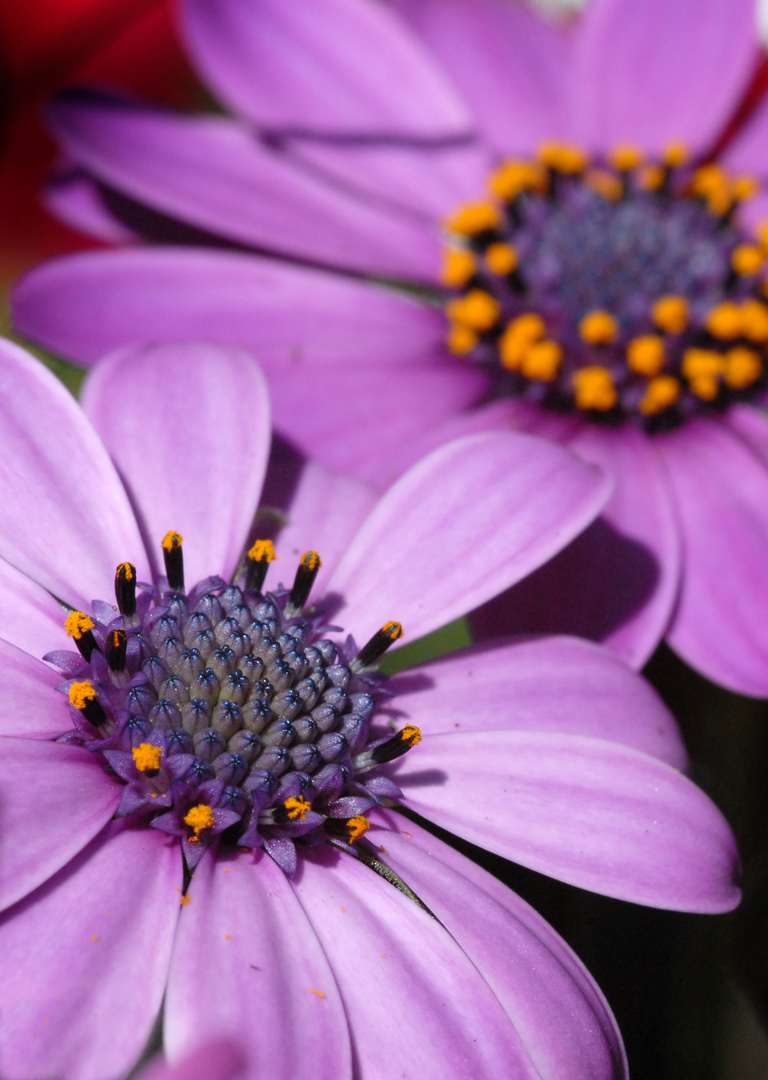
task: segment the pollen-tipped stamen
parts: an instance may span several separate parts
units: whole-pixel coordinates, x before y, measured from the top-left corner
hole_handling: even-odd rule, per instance
[[[413,725],[407,725],[386,741],[360,754],[354,758],[353,763],[356,772],[361,773],[392,761],[403,755],[420,742],[422,737],[419,728]]]
[[[402,625],[398,622],[388,622],[372,636],[350,663],[350,669],[356,672],[361,671],[376,664],[395,641],[403,636]]]
[[[127,644],[128,639],[124,630],[120,629],[115,629],[108,634],[105,641],[105,652],[107,663],[111,671],[119,673],[124,671],[126,666]]]
[[[123,562],[116,567],[115,584],[115,592],[118,608],[122,617],[131,618],[136,612],[136,567],[129,562]]]
[[[86,680],[81,682],[73,682],[69,689],[69,698],[70,704],[80,711],[84,718],[95,727],[101,727],[108,719],[106,711],[98,700],[97,692],[90,681]]]
[[[184,572],[182,543],[184,538],[177,532],[171,530],[166,534],[161,543],[169,589],[173,592],[184,593]]]
[[[269,565],[273,561],[277,558],[272,540],[257,540],[246,554],[246,588],[255,591],[260,591],[263,585]]]
[[[322,563],[318,553],[310,550],[302,556],[285,609],[286,616],[290,618],[300,614],[306,603]]]
[[[92,631],[94,623],[85,613],[78,611],[71,611],[66,620],[65,627],[68,636],[73,638],[78,649],[86,662],[90,661],[93,652],[99,648]]]

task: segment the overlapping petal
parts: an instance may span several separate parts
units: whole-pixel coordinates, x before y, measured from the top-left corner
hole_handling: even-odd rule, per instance
[[[512,1075],[521,1080],[538,1080],[536,1070],[523,1043],[488,984],[450,935],[430,916],[356,860],[340,855],[321,853],[303,860],[301,876],[292,884],[316,932],[335,977],[350,1022],[358,1072],[363,1076],[382,1076],[382,1056],[386,1061],[386,1073],[414,1080],[472,1080],[479,1076],[507,1080]]]
[[[263,852],[255,858],[251,852],[230,857],[205,857],[197,869],[180,922],[168,983],[165,1030],[167,1050],[173,1059],[206,1039],[224,1035],[238,1035],[249,1058],[251,1075],[286,1080],[309,1074],[321,1080],[342,1080],[352,1072],[348,1024],[331,968],[313,929],[302,910],[283,871]],[[215,994],[206,991],[215,984]]]
[[[186,0],[183,9],[183,24],[193,56],[207,80],[231,107],[266,127],[348,136],[356,134],[429,138],[466,133],[470,123],[466,108],[428,52],[422,49],[387,7],[362,0],[317,0],[309,7],[272,0],[220,0],[214,8],[203,0]]]
[[[123,476],[144,529],[147,545],[157,564],[162,539],[169,530],[177,530],[184,538],[185,573],[190,584],[217,572],[228,578],[243,553],[261,492],[271,438],[268,392],[261,372],[246,352],[209,345],[192,344],[141,346],[120,351],[93,370],[83,390],[83,404]],[[121,555],[133,561],[130,548]],[[201,438],[201,432],[211,432],[211,437]]]
[[[121,787],[94,764],[91,754],[82,749],[33,739],[2,737],[0,751],[0,911],[17,902],[45,882],[78,854],[111,818],[119,801]]]
[[[106,1076],[125,1075],[140,1056],[160,1010],[179,905],[182,871],[179,852],[154,830],[135,830],[114,822],[53,879],[0,919],[0,944],[6,965],[0,991],[3,1023],[0,1027],[0,1048],[4,1075],[19,1080],[37,1080],[42,1076],[55,1076],[67,1080],[102,1080]]]
[[[739,865],[735,844],[725,819],[705,795],[680,772],[647,755],[612,742],[576,735],[547,732],[495,731],[431,735],[424,738],[416,753],[394,774],[412,808],[440,826],[515,861],[575,885],[618,898],[676,910],[723,912],[736,906],[740,893],[732,882]]]
[[[48,739],[54,738],[71,729],[71,722],[64,698],[55,689],[61,682],[61,675],[40,660],[0,637],[0,735],[7,735]]]
[[[754,599],[768,595],[768,501],[768,464],[731,432],[727,424],[701,419],[666,437],[660,451],[668,471],[684,536],[685,566],[678,603],[668,634],[671,645],[692,665],[716,681],[736,691],[762,697],[768,695],[768,633],[763,606]]]
[[[112,593],[115,567],[130,550],[141,579],[148,578],[148,566],[142,543],[125,491],[102,443],[70,394],[43,366],[9,342],[0,342],[0,503],[4,509],[0,523],[0,555],[24,573],[63,600],[80,608],[94,597],[107,597]],[[19,408],[20,401],[34,403],[34,408]]]
[[[20,572],[4,559],[0,559],[0,636],[34,656],[41,657],[52,649],[64,647],[66,640],[63,630],[66,610],[49,593],[28,576]]]
[[[378,812],[374,816],[388,827],[371,829],[370,842],[385,848],[381,858],[415,891],[461,946],[489,983],[523,1041],[541,1080],[616,1080],[628,1074],[620,1034],[605,1000],[586,969],[550,926],[514,893],[485,871],[411,822],[399,820],[395,814]]]
[[[545,731],[585,735],[610,740],[651,754],[677,768],[685,768],[686,754],[675,721],[650,685],[629,669],[613,652],[577,638],[548,636],[505,640],[456,652],[393,678],[391,685],[397,696],[387,711],[418,726],[424,734],[476,731]]]
[[[467,612],[534,569],[564,545],[596,515],[610,493],[610,484],[602,475],[555,445],[520,435],[489,433],[454,441],[431,454],[399,480],[382,499],[350,545],[327,587],[341,598],[341,619],[362,643],[385,622],[394,618],[402,622],[410,641]]]
[[[267,371],[284,366],[312,381],[317,365],[353,363],[357,366],[407,364],[436,348],[443,335],[443,314],[396,293],[252,255],[193,248],[166,248],[159,250],[91,252],[46,263],[27,274],[15,287],[14,304],[18,331],[31,333],[48,348],[83,364],[92,364],[113,350],[137,341],[166,342],[197,339],[247,347]]]
[[[404,215],[399,217],[356,199],[296,168],[269,149],[246,126],[222,117],[195,118],[167,113],[105,95],[73,90],[51,106],[49,123],[70,154],[103,181],[132,198],[146,201],[154,208],[234,242],[248,244],[324,264],[339,265],[352,270],[432,281],[438,261],[439,237],[426,226]]]

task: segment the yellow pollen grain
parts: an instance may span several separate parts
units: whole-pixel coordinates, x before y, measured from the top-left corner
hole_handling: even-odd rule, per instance
[[[662,375],[650,380],[646,388],[645,392],[638,405],[639,412],[643,415],[657,415],[672,405],[676,403],[680,396],[682,388],[680,382],[675,378],[669,375]]]
[[[132,748],[132,753],[137,770],[141,772],[154,771],[159,769],[160,762],[162,755],[162,748],[148,743],[142,743],[137,747]]]
[[[646,164],[640,168],[637,175],[637,179],[640,187],[644,190],[649,191],[657,191],[663,186],[666,176],[665,170],[660,166],[656,164]]]
[[[419,728],[413,725],[406,725],[399,733],[401,740],[409,743],[410,747],[417,745],[422,739],[421,733]]]
[[[547,339],[529,345],[521,363],[521,373],[528,379],[550,382],[556,378],[563,359],[563,351],[561,346],[553,340]]]
[[[474,254],[470,251],[465,249],[449,248],[444,251],[442,267],[440,276],[442,284],[450,288],[457,288],[466,284],[474,276],[476,269],[476,260]]]
[[[116,571],[117,575],[121,576],[124,580],[129,581],[133,579],[135,571],[134,565],[128,562],[124,562],[119,564]]]
[[[617,144],[608,154],[608,161],[617,169],[623,172],[628,172],[636,168],[644,162],[644,155],[640,149],[635,145],[631,143]]]
[[[588,313],[581,320],[579,324],[579,333],[583,341],[592,345],[605,345],[614,342],[618,334],[618,326],[615,319],[606,311],[598,309]]]
[[[710,214],[714,217],[724,217],[732,209],[734,201],[729,188],[724,188],[713,192],[707,198],[707,208]]]
[[[725,355],[725,367],[723,378],[726,385],[735,390],[745,389],[755,383],[761,376],[763,372],[763,367],[760,355],[753,350],[743,346],[738,346],[729,350]]]
[[[382,633],[386,635],[392,642],[403,637],[403,628],[401,623],[396,621],[389,621],[382,628]]]
[[[532,344],[544,337],[546,329],[543,319],[537,313],[525,313],[510,322],[501,336],[498,343],[499,353],[501,363],[507,370],[516,371],[520,370],[523,361]]]
[[[446,309],[449,319],[479,332],[487,331],[496,325],[501,313],[501,309],[497,300],[483,289],[471,289],[466,295],[449,302]]]
[[[181,897],[180,902],[180,906],[185,906],[191,903],[192,898],[191,895],[186,895]]]
[[[718,353],[710,350],[698,349],[688,349],[684,354],[681,369],[682,374],[688,381],[691,391],[697,396],[705,400],[713,400],[719,392],[719,377],[724,368],[724,358]]]
[[[310,810],[311,804],[301,796],[297,797],[289,797],[283,804],[290,820],[304,820],[308,811]]]
[[[758,180],[754,177],[749,175],[741,175],[733,179],[731,183],[731,194],[736,201],[743,202],[748,200],[756,194],[759,188]]]
[[[465,355],[473,350],[478,342],[478,334],[469,327],[459,324],[455,324],[450,329],[447,340],[448,350],[455,355]]]
[[[98,940],[98,938],[97,934],[93,934],[92,936],[92,940],[95,944]]]
[[[678,167],[685,163],[689,157],[689,151],[687,145],[683,142],[679,140],[674,140],[667,143],[662,152],[662,159],[665,164],[672,168]]]
[[[739,244],[731,254],[731,265],[734,271],[741,276],[753,276],[760,272],[764,263],[764,254],[759,246],[748,244]]]
[[[768,341],[768,307],[756,299],[748,299],[741,305],[742,325],[742,332],[751,342],[763,343]]]
[[[215,818],[211,807],[207,804],[201,803],[191,808],[184,818],[184,823],[194,830],[197,837],[205,829],[210,828],[214,823]]]
[[[665,364],[665,349],[663,340],[655,335],[643,335],[632,340],[628,343],[626,351],[626,360],[628,368],[638,374],[650,377],[657,375]]]
[[[690,189],[693,195],[706,197],[728,189],[728,178],[722,169],[714,163],[710,163],[695,170],[690,182]]]
[[[180,547],[183,542],[183,537],[178,532],[171,530],[166,534],[161,542],[161,545],[163,549],[169,552]]]
[[[272,540],[256,540],[252,547],[247,553],[247,557],[253,561],[260,562],[271,562],[278,558],[275,552],[274,546]]]
[[[471,237],[496,229],[501,222],[501,213],[498,207],[488,202],[462,204],[446,221],[446,227],[450,232]]]
[[[316,571],[322,566],[322,562],[318,553],[314,551],[307,551],[302,557],[300,561],[302,566],[311,571]]]
[[[367,819],[362,815],[357,815],[347,820],[348,840],[350,844],[354,842],[364,835],[369,830],[370,825]]]
[[[518,256],[513,246],[503,243],[494,243],[489,246],[485,253],[485,262],[488,269],[497,276],[505,276],[510,274],[518,267]]]
[[[90,681],[74,682],[69,689],[69,702],[76,708],[80,710],[84,709],[88,702],[96,698],[97,693]]]
[[[743,321],[741,308],[735,303],[731,301],[726,301],[711,308],[706,317],[705,324],[706,329],[716,338],[727,340],[738,337],[741,333]]]
[[[609,411],[618,403],[618,395],[610,372],[604,367],[597,365],[590,365],[577,370],[573,376],[573,382],[576,407],[583,410],[593,409],[599,411]]]
[[[308,988],[308,992],[312,993],[316,995],[320,998],[324,998],[326,994],[322,991],[317,989],[312,988]]]
[[[541,190],[546,187],[546,177],[539,165],[526,161],[511,160],[502,164],[489,178],[488,186],[491,193],[506,202],[512,202],[522,191]]]
[[[608,201],[614,202],[620,198],[624,187],[616,174],[604,169],[591,169],[586,172],[584,179],[586,184]]]
[[[65,624],[65,628],[68,636],[78,640],[88,631],[94,628],[94,622],[85,613],[78,611],[72,611],[67,617]]]
[[[651,316],[656,326],[660,329],[673,334],[679,334],[687,327],[689,311],[688,303],[683,297],[672,295],[666,295],[654,302],[651,308]]]
[[[545,141],[537,148],[537,158],[544,166],[565,174],[574,175],[580,173],[587,167],[588,159],[586,153],[580,148],[570,144],[553,141]]]

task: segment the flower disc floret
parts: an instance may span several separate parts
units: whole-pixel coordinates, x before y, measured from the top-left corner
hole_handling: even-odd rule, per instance
[[[447,303],[449,349],[494,371],[497,396],[521,396],[558,411],[575,411],[601,423],[633,420],[651,432],[670,429],[692,415],[724,409],[763,391],[767,380],[768,305],[760,288],[766,249],[760,233],[755,241],[735,222],[735,209],[758,190],[752,177],[731,176],[718,165],[691,166],[683,144],[673,143],[653,162],[632,144],[620,144],[594,162],[578,147],[552,142],[541,145],[535,162],[511,160],[495,170],[489,181],[490,201],[460,207],[448,218],[444,283],[454,293]],[[718,356],[718,368],[704,375],[687,358],[704,353]],[[728,360],[729,350],[751,346],[750,353]],[[537,318],[535,334],[523,333],[521,327]]]

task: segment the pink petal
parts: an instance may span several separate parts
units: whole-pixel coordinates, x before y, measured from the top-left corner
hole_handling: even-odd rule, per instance
[[[444,317],[439,310],[377,287],[252,255],[193,248],[156,248],[82,253],[48,262],[28,273],[16,286],[13,301],[15,324],[20,333],[80,363],[92,364],[109,351],[141,340],[156,342],[196,339],[250,348],[265,369],[289,367],[293,375],[303,367],[305,380],[311,383],[316,365],[351,363],[356,365],[407,364],[436,348],[444,336]]]
[[[696,155],[708,149],[725,125],[744,91],[759,51],[754,0],[734,0],[726,5],[717,0],[643,0],[641,4],[617,0],[592,0],[585,13],[574,83],[574,109],[579,137],[593,150],[602,150],[628,140],[649,151],[658,152],[670,141],[683,139]]]
[[[652,906],[706,913],[728,911],[737,905],[741,893],[732,883],[738,864],[735,842],[726,821],[708,797],[678,771],[643,753],[600,739],[568,734],[499,731],[427,735],[394,776],[413,810],[470,841],[538,871],[592,891]]]
[[[568,114],[572,44],[568,31],[545,20],[523,3],[510,3],[504,0],[415,0],[396,0],[396,7],[437,55],[470,104],[486,137],[502,153],[529,154],[543,140],[569,137]]]
[[[309,550],[318,551],[323,562],[313,587],[313,596],[321,596],[328,581],[353,536],[372,509],[377,499],[376,492],[366,484],[311,461],[303,462],[293,474],[288,460],[281,460],[273,453],[263,497],[264,507],[278,510],[287,522],[277,533],[275,549],[279,564],[271,570],[267,587],[271,588],[280,579],[289,586],[302,555]],[[258,535],[266,537],[270,530],[257,526]]]
[[[592,519],[604,503],[610,489],[604,477],[553,444],[510,433],[489,433],[455,441],[437,450],[398,481],[380,501],[351,544],[328,585],[329,591],[342,596],[341,618],[345,627],[363,643],[387,620],[401,620],[409,641],[453,620],[520,579],[560,549]]]
[[[61,676],[48,665],[0,637],[0,735],[47,739],[55,738],[72,728],[66,700],[55,688],[62,682]],[[58,644],[54,637],[50,644]]]
[[[70,1080],[96,1080],[128,1073],[147,1042],[162,1002],[179,902],[182,871],[179,850],[151,829],[132,830],[114,822],[43,889],[4,915],[0,925],[0,944],[7,972],[0,986],[0,1007],[3,1017],[0,1039],[4,1075],[17,1080],[37,1080],[44,1075]]]
[[[0,555],[56,596],[80,608],[95,597],[107,599],[113,594],[115,566],[128,556],[137,566],[140,579],[147,580],[148,569],[143,546],[126,494],[101,442],[68,391],[44,366],[17,347],[6,342],[0,343],[0,503],[4,507],[0,527]]]
[[[510,1076],[531,1080],[537,1077],[523,1045],[487,984],[440,923],[354,858],[322,854],[303,860],[301,874],[293,885],[314,927],[335,976],[350,1023],[359,1076],[382,1076],[382,1054],[386,1055],[386,1075],[411,1080],[465,1080],[509,1080]]]
[[[487,385],[486,374],[468,365],[446,366],[442,360],[421,359],[406,365],[339,365],[313,370],[310,378],[297,378],[296,371],[288,366],[270,372],[270,387],[275,427],[306,454],[317,457],[332,468],[348,472],[380,488],[388,486],[400,473],[397,461],[402,449],[457,413],[469,408],[481,397]]]
[[[727,423],[701,419],[664,438],[662,449],[676,500],[685,549],[684,571],[679,601],[667,639],[687,662],[715,681],[739,693],[768,697],[768,628],[765,617],[768,590],[768,464],[730,430]]]
[[[255,361],[245,351],[191,343],[125,348],[93,370],[83,390],[83,406],[103,438],[125,480],[141,518],[149,549],[158,561],[161,540],[171,528],[183,535],[185,572],[188,586],[214,573],[229,578],[241,557],[259,500],[271,438],[268,396],[265,381]]]
[[[396,696],[390,709],[400,724],[405,717],[427,734],[501,730],[553,732],[585,735],[609,740],[649,753],[677,768],[685,768],[687,758],[675,721],[651,686],[608,650],[577,638],[548,636],[543,638],[515,639],[462,650],[395,676],[390,685]]]
[[[67,639],[64,630],[66,611],[50,594],[29,577],[19,571],[4,559],[0,559],[0,635],[32,655],[40,657],[55,648],[66,648]]]
[[[251,1063],[249,1075],[282,1080],[311,1075],[319,1080],[339,1080],[352,1072],[347,1021],[328,961],[282,870],[266,855],[247,853],[225,858],[204,857],[196,871],[181,920],[171,966],[165,1016],[166,1045],[173,1060],[207,1039],[236,1033]]]
[[[386,850],[381,858],[416,892],[469,956],[493,990],[519,1034],[542,1080],[617,1080],[628,1075],[620,1034],[609,1008],[595,982],[568,946],[534,910],[488,873],[411,822],[390,813],[375,812],[368,840]]]
[[[682,557],[680,531],[666,473],[657,453],[657,442],[628,424],[615,431],[582,424],[573,432],[564,431],[567,446],[614,477],[616,484],[613,495],[599,518],[564,551],[535,574],[472,618],[474,631],[482,636],[513,632],[572,633],[602,642],[634,667],[643,666],[667,631],[679,587]],[[552,430],[548,420],[539,409],[544,431]]]
[[[170,216],[233,241],[355,271],[433,281],[439,264],[439,236],[414,219],[377,209],[308,174],[265,146],[248,127],[221,117],[190,117],[164,112],[95,93],[69,91],[49,108],[50,125],[68,153],[80,164],[116,190]]]
[[[0,785],[3,826],[0,830],[0,910],[4,910],[46,881],[78,854],[109,820],[119,801],[121,787],[107,776],[94,756],[81,748],[24,738],[1,737],[0,742]],[[62,699],[62,712],[68,708]]]
[[[176,1065],[170,1066],[161,1060],[153,1061],[150,1066],[139,1074],[139,1080],[240,1080],[243,1076],[245,1062],[243,1052],[234,1040],[222,1038],[211,1040],[203,1044],[196,1050],[182,1058]]]
[[[284,0],[219,0],[214,9],[204,0],[187,0],[183,7],[184,27],[195,62],[217,93],[233,108],[267,127],[339,134],[401,135],[425,138],[444,136],[468,129],[468,114],[437,66],[386,7],[359,0],[314,0],[311,6]]]

